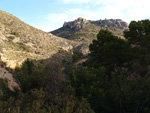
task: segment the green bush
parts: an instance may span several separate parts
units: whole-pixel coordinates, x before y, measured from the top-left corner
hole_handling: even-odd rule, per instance
[[[77,53],[79,54],[73,54],[72,57],[72,61],[75,62],[82,58],[83,56],[83,54],[81,53]]]
[[[75,97],[75,93],[74,90],[65,79],[58,66],[59,65],[55,66],[52,65],[48,67],[50,68],[46,68],[41,65],[35,65],[33,61],[27,59],[23,64],[21,68],[17,67],[14,73],[14,76],[16,80],[19,84],[21,88],[21,91],[16,91],[16,93],[1,93],[3,94],[5,98],[0,98],[0,113],[5,113],[3,112],[10,113],[94,113],[86,99],[83,98],[79,99]],[[4,86],[3,82],[0,81],[0,90],[1,92],[1,87],[5,89],[3,86]],[[5,91],[4,89],[3,92]]]
[[[19,37],[19,36],[18,32],[13,32],[10,34],[17,36],[15,37]]]

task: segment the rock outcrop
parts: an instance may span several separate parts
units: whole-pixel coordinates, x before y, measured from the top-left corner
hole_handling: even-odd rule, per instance
[[[95,21],[89,21],[92,23],[100,26],[107,27],[116,27],[124,30],[128,30],[128,24],[120,19],[109,19],[101,20],[102,19]]]
[[[85,19],[80,17],[81,18],[76,19],[75,21],[67,22],[64,23],[63,27],[67,27],[70,28],[74,30],[79,30],[83,28],[84,26],[83,25],[89,22],[89,21]]]
[[[81,53],[85,56],[87,56],[88,55],[90,51],[89,52],[89,48],[88,44],[82,44],[80,45],[79,45],[73,48],[73,53],[76,54]]]
[[[92,23],[99,26],[104,27],[116,27],[124,30],[128,30],[128,24],[122,20],[120,19],[110,19],[100,20],[102,19],[95,21],[87,20],[83,18],[79,17],[81,18],[76,19],[75,21],[67,22],[64,23],[63,27],[67,27],[74,30],[79,30],[84,28],[84,24],[91,23]]]

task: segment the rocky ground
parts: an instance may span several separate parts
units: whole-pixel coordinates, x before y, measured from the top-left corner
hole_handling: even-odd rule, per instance
[[[50,33],[48,33],[44,32],[26,24],[14,16],[1,10],[0,11],[0,54],[2,61],[6,63],[7,67],[15,68],[15,66],[19,65],[27,59],[27,58],[35,60],[47,59],[51,59],[50,58],[58,53],[62,53],[58,55],[60,55],[64,56],[62,51],[65,51],[70,52],[72,48],[72,44],[71,41],[66,40],[66,39],[55,36]]]

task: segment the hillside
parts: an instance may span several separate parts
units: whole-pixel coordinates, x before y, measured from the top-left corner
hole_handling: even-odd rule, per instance
[[[91,43],[92,40],[96,38],[96,36],[100,30],[101,29],[107,29],[113,33],[113,34],[121,37],[123,36],[123,32],[124,30],[128,30],[128,24],[120,19],[108,19],[95,21],[87,20],[83,18],[79,18],[75,20],[76,21],[66,22],[64,23],[63,27],[60,28],[51,32],[53,34],[57,36],[59,36],[67,39],[72,40],[79,42],[87,43]]]
[[[53,32],[57,35],[56,37],[54,34],[44,32],[26,24],[14,16],[3,11],[0,11],[0,113],[150,113],[150,50],[150,21],[149,19],[138,21],[131,21],[128,30],[128,24],[119,19],[115,20],[112,19],[108,20],[91,21],[80,18],[74,21],[64,23],[63,27]],[[58,36],[62,36],[64,38],[58,37]],[[125,29],[124,35],[122,34]],[[72,54],[77,53],[79,54]]]
[[[2,79],[7,80],[9,89],[14,90],[14,87],[20,90],[20,85],[19,87],[18,83],[15,82],[15,80],[12,75],[11,70],[6,67],[5,62],[4,64],[1,60],[0,63],[0,79]]]
[[[18,65],[22,65],[20,64],[28,58],[34,60],[49,59],[55,56],[57,57],[56,54],[57,54],[62,57],[60,57],[59,59],[52,60],[54,61],[58,61],[57,60],[66,58],[66,55],[68,55],[68,53],[72,47],[70,44],[71,42],[63,38],[58,37],[51,34],[52,33],[47,33],[37,29],[23,22],[14,16],[1,10],[0,11],[0,52],[1,60],[6,63],[7,67],[14,68]]]
[[[89,44],[93,41],[91,40],[96,39],[96,36],[101,29],[107,29],[113,33],[115,35],[119,36],[120,38],[124,38],[123,35],[124,30],[128,30],[128,24],[120,19],[109,19],[93,21],[84,19],[85,18],[79,18],[74,21],[64,23],[63,27],[60,28],[51,32],[53,34],[57,36],[62,37],[69,40],[74,41],[76,43],[74,47],[73,48],[73,52],[76,53],[82,53],[83,55],[87,55],[89,52]]]
[[[7,79],[10,88],[13,89],[13,85],[14,86],[18,87],[15,81],[14,80],[12,75],[8,68],[14,69],[16,66],[20,66],[27,59],[31,59],[38,62],[44,62],[46,66],[47,65],[52,62],[54,63],[59,62],[59,63],[63,60],[67,61],[71,61],[72,59],[72,52],[77,53],[82,53],[86,56],[89,52],[89,47],[88,47],[91,42],[96,36],[97,32],[101,29],[106,29],[107,27],[102,24],[105,23],[109,23],[109,25],[108,29],[110,30],[114,30],[114,34],[121,36],[123,31],[123,30],[127,29],[127,24],[125,23],[119,22],[122,20],[117,20],[119,24],[115,26],[110,24],[112,22],[108,21],[101,21],[102,25],[101,26],[97,25],[100,24],[100,21],[90,21],[80,18],[72,22],[70,22],[64,23],[63,27],[51,33],[44,32],[33,27],[21,21],[21,20],[14,16],[8,13],[1,10],[0,11],[0,60],[2,65],[0,67],[0,78]],[[52,35],[56,33],[56,34],[58,36]],[[105,27],[100,27],[103,26]]]

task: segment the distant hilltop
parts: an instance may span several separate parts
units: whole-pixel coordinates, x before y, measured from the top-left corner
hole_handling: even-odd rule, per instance
[[[89,44],[91,43],[94,38],[95,40],[98,33],[101,29],[107,29],[115,35],[121,38],[125,38],[123,36],[123,32],[126,30],[128,30],[128,24],[122,20],[120,19],[109,19],[101,20],[101,19],[96,21],[88,20],[85,19],[80,17],[73,21],[67,22],[64,23],[62,27],[58,29],[51,32],[54,35],[70,40],[77,43],[78,44],[73,47],[73,52],[76,53],[80,53],[80,52],[84,54],[85,55],[87,55],[89,52],[88,47],[89,49]]]
[[[64,27],[68,27],[75,30],[79,30],[83,28],[84,26],[82,25],[89,23],[90,23],[103,27],[115,27],[125,30],[129,29],[128,28],[128,23],[127,23],[120,19],[108,19],[100,20],[102,19],[94,21],[90,20],[86,20],[86,19],[79,17],[81,18],[76,19],[75,21],[65,22],[63,26]]]

